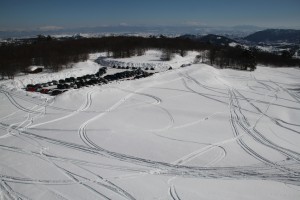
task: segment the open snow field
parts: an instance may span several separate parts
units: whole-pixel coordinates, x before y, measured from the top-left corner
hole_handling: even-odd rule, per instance
[[[49,75],[43,74],[18,77],[13,81],[0,82],[0,199],[53,199],[66,200],[83,199],[146,200],[159,199],[163,200],[230,199],[286,199],[300,199],[300,70],[293,68],[277,68],[259,67],[253,73],[228,69],[220,70],[204,64],[196,64],[183,68],[175,68],[184,62],[184,58],[175,57],[168,65],[174,66],[174,70],[162,72],[144,79],[116,82],[101,86],[88,87],[66,92],[54,98],[47,95],[28,93],[19,89],[25,84],[66,76],[73,76],[96,72],[100,66],[90,60],[79,64],[73,68],[62,72]],[[144,58],[134,58],[117,62],[141,63]],[[187,64],[193,59],[186,58]]]

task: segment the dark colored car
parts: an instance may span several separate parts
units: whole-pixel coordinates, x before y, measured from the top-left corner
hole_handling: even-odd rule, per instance
[[[40,85],[42,85],[42,87],[48,87],[49,86],[48,83],[44,83]]]
[[[51,94],[53,96],[55,96],[62,93],[62,91],[60,90],[53,90]]]
[[[65,88],[64,84],[58,84],[57,87],[57,89],[65,89]]]
[[[70,85],[66,83],[64,85],[65,89],[69,89],[70,87]]]
[[[35,84],[34,87],[35,89],[40,88],[43,86],[40,84]]]
[[[65,80],[61,79],[59,81],[60,84],[64,84],[65,82]]]
[[[71,87],[69,88],[74,88],[75,83],[71,82],[69,86]]]
[[[107,80],[101,77],[98,79],[98,83],[101,84],[107,84],[109,82]]]
[[[25,87],[28,88],[34,87],[34,85],[33,84],[29,84]]]
[[[40,93],[47,94],[48,94],[49,90],[50,89],[41,89]]]
[[[83,85],[79,82],[80,83],[76,83],[77,87],[77,88],[81,88],[82,86]]]

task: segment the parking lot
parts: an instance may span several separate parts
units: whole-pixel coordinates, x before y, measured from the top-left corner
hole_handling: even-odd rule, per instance
[[[31,92],[39,92],[44,94],[48,94],[52,96],[55,96],[67,91],[70,89],[77,89],[94,85],[101,85],[106,84],[112,81],[122,80],[127,79],[136,79],[143,78],[149,76],[153,74],[142,70],[139,68],[131,68],[127,67],[122,71],[111,74],[104,75],[107,73],[107,67],[103,67],[98,70],[98,72],[94,74],[88,74],[83,76],[77,77],[69,77],[64,79],[54,80],[48,82],[36,84],[28,84],[25,89],[26,91]],[[113,69],[118,67],[112,67]]]

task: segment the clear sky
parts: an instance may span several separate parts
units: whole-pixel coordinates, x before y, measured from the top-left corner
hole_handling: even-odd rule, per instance
[[[120,25],[197,25],[220,26],[253,25],[267,27],[281,27],[300,28],[300,0],[81,0],[0,0],[0,30],[11,29],[55,29],[60,27],[65,28],[73,28],[82,27]]]

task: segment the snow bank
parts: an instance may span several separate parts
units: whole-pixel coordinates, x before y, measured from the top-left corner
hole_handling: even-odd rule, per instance
[[[173,57],[171,61],[161,61],[160,57],[161,57],[162,52],[158,50],[147,50],[144,55],[130,58],[120,58],[116,59],[110,58],[106,58],[104,57],[99,59],[99,63],[103,65],[113,67],[111,66],[132,67],[137,67],[143,69],[149,68],[153,68],[157,71],[165,71],[169,69],[170,67],[174,68],[178,68],[182,65],[185,64],[189,64],[193,63],[195,58],[199,53],[194,51],[189,51],[186,56],[183,57],[177,54],[175,54],[174,59]]]

